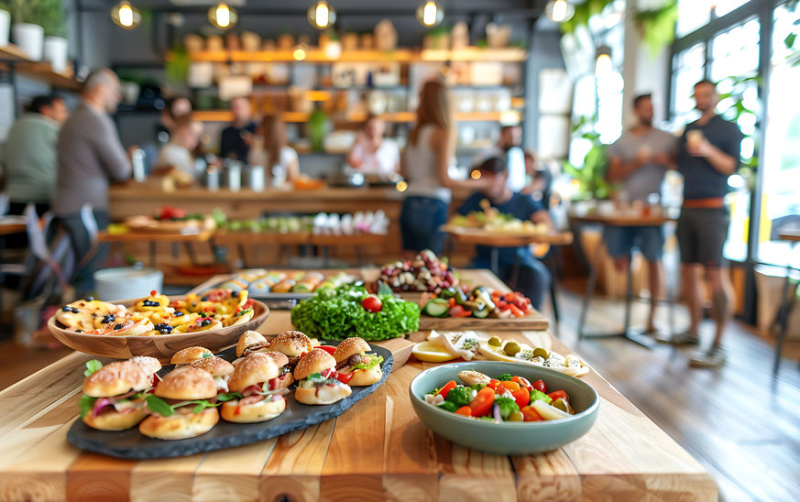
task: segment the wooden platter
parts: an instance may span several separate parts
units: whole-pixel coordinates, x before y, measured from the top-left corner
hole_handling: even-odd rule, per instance
[[[66,436],[69,443],[85,450],[125,459],[148,459],[180,457],[251,444],[312,426],[334,418],[345,412],[356,403],[369,395],[385,382],[391,371],[393,360],[391,351],[373,344],[371,352],[383,357],[381,381],[368,387],[353,387],[351,395],[335,404],[323,406],[303,405],[296,401],[292,393],[286,396],[287,408],[282,414],[269,421],[251,424],[230,423],[222,420],[210,431],[198,437],[174,441],[165,441],[149,438],[140,434],[137,428],[116,432],[100,431],[90,428],[81,420],[75,421]],[[217,355],[231,362],[236,358],[235,347],[231,347]],[[170,364],[158,373],[163,376],[174,368]],[[337,341],[326,341],[325,345],[339,345]]]
[[[264,303],[254,300],[254,315],[251,320],[243,324],[195,333],[149,336],[118,336],[96,335],[70,332],[58,326],[54,316],[49,319],[47,325],[54,337],[63,344],[78,351],[93,355],[124,359],[136,356],[148,356],[155,357],[162,361],[169,361],[173,354],[181,349],[193,346],[202,346],[214,351],[236,343],[241,335],[247,330],[255,330],[262,325],[270,314],[270,310]],[[139,300],[124,300],[116,303],[128,306]]]
[[[559,246],[566,246],[572,244],[574,235],[570,232],[529,233],[523,232],[502,232],[486,230],[481,228],[473,228],[451,225],[442,226],[442,231],[448,234],[458,244],[465,244],[482,245],[496,247],[520,247],[535,244],[547,244]]]
[[[568,216],[573,221],[581,223],[597,223],[609,226],[618,226],[622,227],[631,226],[662,226],[669,221],[673,221],[676,219],[663,214],[651,215],[647,216],[643,215],[613,213],[615,214],[603,215],[595,212],[582,215],[572,213]]]
[[[449,317],[443,318],[431,317],[424,314],[420,316],[420,330],[457,331],[471,330],[476,331],[516,331],[529,330],[540,331],[549,329],[549,320],[536,310],[525,316],[504,319],[496,318],[479,319],[474,317]]]

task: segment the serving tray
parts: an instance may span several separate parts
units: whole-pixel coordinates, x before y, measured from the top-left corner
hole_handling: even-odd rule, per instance
[[[341,415],[356,403],[370,394],[383,384],[391,371],[393,363],[392,352],[382,347],[370,343],[371,352],[383,357],[381,381],[368,387],[354,387],[351,395],[335,404],[322,406],[299,404],[294,397],[295,383],[290,388],[291,392],[286,396],[287,406],[285,411],[273,420],[252,424],[227,423],[222,418],[212,430],[198,437],[172,441],[153,439],[140,434],[137,427],[124,431],[100,431],[90,428],[80,419],[73,424],[67,435],[68,442],[78,448],[119,458],[137,460],[186,456],[255,443],[311,426]],[[235,346],[216,354],[229,361],[236,359]],[[168,364],[158,373],[164,375],[174,367]],[[326,345],[338,345],[339,341],[326,341]]]

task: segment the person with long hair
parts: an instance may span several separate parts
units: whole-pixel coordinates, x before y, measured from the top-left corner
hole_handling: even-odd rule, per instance
[[[424,249],[429,249],[438,254],[442,253],[444,248],[444,235],[439,228],[446,223],[451,196],[451,189],[458,188],[480,190],[489,185],[483,180],[456,180],[449,177],[448,169],[455,150],[455,126],[452,114],[449,91],[441,81],[429,81],[424,84],[420,93],[420,99],[416,114],[416,124],[409,133],[408,140],[402,158],[402,174],[409,183],[401,213],[400,221],[404,255],[408,257]]]
[[[299,176],[299,164],[297,152],[292,147],[288,146],[287,136],[285,123],[276,115],[266,115],[258,127],[254,141],[249,153],[248,161],[250,165],[262,165],[267,172],[275,176],[277,170],[282,171],[277,177],[285,174],[285,182],[293,182]]]

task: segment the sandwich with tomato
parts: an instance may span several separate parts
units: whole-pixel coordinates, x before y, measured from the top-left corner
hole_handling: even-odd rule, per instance
[[[165,375],[152,394],[146,396],[147,407],[151,414],[139,424],[139,432],[148,437],[166,440],[176,440],[196,437],[209,431],[219,422],[219,414],[216,408],[217,388],[213,377],[207,371],[191,366],[183,366]]]
[[[83,384],[83,395],[80,400],[81,418],[88,426],[98,430],[117,431],[129,429],[143,420],[147,414],[144,397],[157,381],[155,374],[160,368],[160,364],[155,358],[138,358],[138,363],[132,360],[112,363],[104,366],[97,360],[92,360],[86,363],[85,380]]]
[[[285,354],[288,359],[288,365],[294,367],[304,355],[309,353],[313,350],[314,345],[311,339],[303,333],[298,331],[285,331],[274,338],[269,346],[270,350],[276,351]]]
[[[328,405],[339,401],[352,393],[350,386],[337,379],[337,373],[335,369],[336,361],[333,356],[323,349],[315,348],[300,359],[294,370],[294,378],[299,382],[295,394],[297,401],[304,404],[313,405]]]
[[[366,353],[372,349],[366,341],[358,337],[352,337],[344,340],[338,345],[333,353],[336,363],[336,368],[339,380],[352,386],[368,386],[379,382],[382,376],[381,364],[383,360],[383,356]]]
[[[218,394],[229,392],[228,383],[230,378],[234,370],[234,366],[229,362],[219,357],[213,356],[194,360],[189,366],[200,369],[209,373],[213,378]]]
[[[282,394],[288,392],[285,388],[275,389],[275,383],[280,376],[281,371],[272,358],[265,354],[259,352],[248,355],[236,366],[229,383],[230,393],[226,395],[221,395],[219,400],[226,400],[222,405],[221,413],[224,420],[239,423],[256,423],[273,419],[280,415],[286,408],[286,401]]]

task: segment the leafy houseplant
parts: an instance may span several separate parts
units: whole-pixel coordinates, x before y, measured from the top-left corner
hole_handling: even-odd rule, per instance
[[[584,157],[581,166],[576,166],[568,162],[564,162],[563,169],[565,173],[578,182],[578,190],[573,196],[573,200],[605,199],[611,194],[612,187],[606,180],[605,176],[608,162],[607,153],[607,146],[600,141],[600,135],[595,129],[595,118],[589,117],[581,117],[572,129],[573,137],[577,137],[591,142],[592,146]]]
[[[678,17],[678,9],[677,0],[667,0],[667,2],[658,9],[650,9],[638,11],[635,15],[634,20],[635,25],[643,41],[648,48],[651,57],[655,57],[666,47],[673,43],[675,36],[675,28]]]

